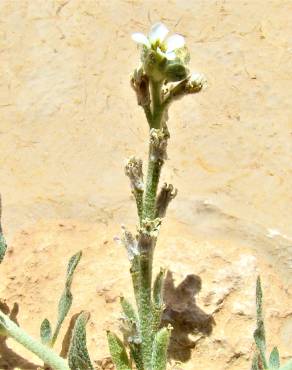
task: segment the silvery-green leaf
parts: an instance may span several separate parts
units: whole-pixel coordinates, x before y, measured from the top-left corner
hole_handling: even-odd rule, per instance
[[[163,287],[165,271],[162,269],[161,269],[156,278],[154,282],[153,291],[153,302],[156,307],[161,307],[163,304]]]
[[[278,347],[274,347],[270,355],[269,362],[269,367],[271,370],[275,370],[280,368],[280,361],[279,352],[277,348]]]
[[[3,235],[1,223],[2,210],[1,195],[0,197],[0,264],[3,260],[6,252],[7,246],[7,245]]]
[[[107,335],[109,348],[112,359],[115,365],[117,370],[131,370],[131,368],[127,353],[125,347],[123,343],[117,336],[117,335],[109,331],[108,330]]]
[[[167,351],[169,343],[170,337],[170,329],[168,328],[163,328],[159,330],[155,336],[153,344],[152,357],[151,363],[152,365],[152,370],[166,370],[167,360]]]
[[[123,314],[125,315],[126,320],[127,320],[131,323],[136,324],[134,325],[138,326],[138,319],[135,311],[133,307],[129,301],[123,297],[121,297],[120,300],[121,305],[123,310]]]
[[[72,304],[73,298],[71,291],[71,286],[74,272],[82,256],[82,252],[80,251],[71,257],[68,264],[66,277],[65,288],[59,301],[58,308],[58,315],[56,327],[53,336],[52,341],[52,345],[54,345],[60,330],[62,324],[70,309]]]
[[[268,369],[268,366],[265,353],[266,351],[266,345],[265,332],[262,305],[263,297],[261,285],[260,277],[257,278],[256,289],[256,300],[257,322],[257,327],[254,333],[254,337],[259,353],[260,359],[264,368],[264,369]]]
[[[46,345],[50,345],[51,344],[52,336],[52,331],[50,323],[48,319],[44,319],[41,325],[40,330],[40,335],[42,343]]]
[[[252,365],[251,370],[260,370],[258,363],[258,354],[255,354],[252,361]]]
[[[1,226],[0,227],[0,264],[3,260],[6,252],[7,246],[7,245],[5,241],[4,237],[2,233]]]
[[[258,334],[260,337],[263,344],[263,349],[266,350],[265,330],[264,326],[263,311],[262,307],[263,305],[263,296],[260,277],[258,275],[256,286],[256,301],[257,321],[257,328],[259,332]]]
[[[141,348],[141,344],[131,343],[129,343],[130,352],[130,356],[131,358],[134,362],[137,370],[144,370],[142,354]]]
[[[75,370],[94,370],[88,353],[86,342],[86,325],[89,319],[89,312],[82,312],[78,317],[76,321],[74,326],[70,344],[68,355],[68,361],[70,369]]]

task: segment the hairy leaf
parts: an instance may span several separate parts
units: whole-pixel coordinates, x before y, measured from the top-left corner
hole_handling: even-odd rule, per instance
[[[41,325],[40,330],[40,334],[42,343],[46,345],[51,345],[52,335],[52,331],[50,323],[48,319],[44,319]]]
[[[260,338],[263,346],[264,352],[266,349],[266,345],[265,332],[263,314],[263,308],[262,310],[263,302],[263,296],[260,277],[258,275],[256,286],[256,301],[257,321],[257,325],[258,335]]]
[[[163,286],[164,282],[165,270],[161,269],[156,278],[154,282],[153,291],[153,301],[155,306],[157,307],[161,307],[163,304]]]
[[[280,368],[280,359],[279,352],[277,348],[278,347],[274,347],[270,355],[269,362],[269,367],[271,370],[275,370]]]
[[[130,302],[123,297],[121,297],[120,300],[121,305],[123,310],[123,314],[124,314],[126,319],[130,322],[136,324],[134,325],[138,325],[138,319],[135,311],[133,307]]]
[[[266,345],[265,330],[264,325],[262,304],[263,298],[260,277],[257,278],[256,289],[256,303],[257,323],[257,327],[254,333],[254,336],[255,342],[257,346],[260,358],[261,361],[264,368],[264,369],[268,369],[268,366],[265,353],[266,351]]]
[[[252,365],[251,370],[260,370],[258,363],[258,354],[255,354],[252,361]]]
[[[7,246],[7,245],[3,235],[1,223],[2,210],[1,195],[0,197],[0,264],[3,260],[6,252]]]
[[[71,257],[68,264],[66,278],[65,287],[61,297],[59,301],[58,308],[58,315],[56,327],[53,336],[52,341],[52,345],[54,345],[58,335],[63,322],[69,311],[72,305],[73,297],[71,292],[71,288],[73,277],[74,272],[82,256],[82,252],[80,251]]]
[[[130,350],[130,354],[131,358],[134,362],[137,370],[144,370],[142,354],[141,348],[141,344],[131,343],[129,345]]]
[[[127,353],[124,345],[121,340],[117,337],[117,335],[109,331],[108,330],[107,335],[109,348],[112,359],[115,365],[117,370],[131,370],[131,368]]]
[[[167,351],[169,343],[170,335],[171,330],[168,328],[162,328],[155,336],[153,346],[151,364],[152,362],[152,370],[166,370],[167,358]]]
[[[0,264],[3,260],[6,252],[7,246],[7,245],[2,232],[1,227],[0,225]]]
[[[74,327],[71,340],[70,345],[68,356],[68,360],[69,366],[72,370],[94,370],[88,353],[86,342],[86,325],[89,319],[89,312],[81,312],[76,321]]]

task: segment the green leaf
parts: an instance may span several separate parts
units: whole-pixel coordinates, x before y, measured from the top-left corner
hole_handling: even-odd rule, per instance
[[[117,370],[131,370],[131,368],[126,350],[124,345],[120,339],[113,333],[109,331],[108,330],[107,335],[108,343],[111,356]]]
[[[74,326],[71,340],[68,355],[68,359],[69,367],[73,370],[94,370],[88,353],[86,342],[86,325],[89,319],[89,312],[81,312],[76,321]]]
[[[152,370],[166,370],[167,360],[167,351],[169,343],[171,330],[169,329],[171,328],[163,328],[159,330],[155,336],[153,344],[152,358],[151,362],[152,366]]]
[[[52,335],[52,331],[50,323],[48,319],[44,319],[41,325],[40,330],[40,334],[42,343],[46,345],[51,345]]]
[[[74,272],[82,256],[82,252],[80,251],[71,257],[68,264],[66,278],[65,287],[58,304],[58,315],[56,327],[54,332],[53,337],[51,342],[53,347],[56,340],[62,325],[62,324],[70,309],[72,304],[73,298],[71,291],[71,288],[73,277]]]
[[[123,310],[123,314],[125,315],[126,320],[127,320],[131,323],[136,324],[134,325],[138,326],[138,319],[135,311],[133,307],[129,301],[123,297],[121,297],[120,300],[121,305]]]
[[[0,264],[3,260],[6,252],[7,246],[7,245],[3,235],[1,223],[2,210],[1,195],[0,197]]]
[[[137,370],[144,370],[142,354],[141,348],[141,344],[131,343],[129,343],[130,352],[130,356],[132,360],[134,360],[135,365]]]
[[[3,260],[6,252],[7,246],[6,241],[5,241],[1,228],[1,224],[0,227],[0,264]]]
[[[266,350],[266,345],[265,332],[263,314],[263,308],[262,310],[263,302],[263,296],[260,277],[258,275],[256,286],[256,301],[257,321],[257,329],[259,333],[257,334],[259,335],[264,346],[264,350]]]
[[[255,354],[252,361],[252,366],[251,370],[260,370],[258,363],[258,354]]]
[[[165,270],[161,269],[156,278],[154,282],[153,291],[153,301],[155,306],[157,307],[161,307],[163,304],[163,286],[164,282]]]
[[[279,352],[277,348],[278,347],[274,347],[270,355],[269,362],[269,367],[271,370],[275,370],[280,368],[280,359]]]
[[[264,369],[268,369],[268,366],[265,353],[266,351],[266,343],[265,332],[263,316],[263,311],[262,307],[263,303],[263,297],[260,278],[258,275],[256,286],[256,305],[257,323],[257,327],[254,333],[254,339],[258,349],[259,353],[260,359],[264,368]]]

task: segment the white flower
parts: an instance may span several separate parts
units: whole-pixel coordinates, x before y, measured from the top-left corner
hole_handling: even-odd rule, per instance
[[[148,49],[153,49],[157,51],[160,55],[170,60],[174,60],[176,57],[175,50],[184,47],[185,43],[184,37],[178,34],[175,34],[167,38],[166,37],[169,31],[165,25],[161,23],[157,23],[152,26],[148,37],[142,33],[132,33],[132,39],[139,44],[144,45]]]

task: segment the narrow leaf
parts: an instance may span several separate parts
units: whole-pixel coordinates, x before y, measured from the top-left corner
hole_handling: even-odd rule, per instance
[[[162,328],[155,336],[153,345],[152,358],[151,362],[152,366],[152,370],[166,370],[167,360],[167,351],[169,343],[171,330],[169,329],[171,328]]]
[[[134,362],[137,370],[144,370],[143,359],[142,357],[141,344],[131,343],[129,343],[130,352],[130,356],[131,358]]]
[[[256,305],[257,323],[257,327],[254,333],[254,339],[258,349],[260,359],[264,368],[264,369],[268,369],[268,366],[265,353],[266,351],[266,345],[265,332],[263,316],[263,311],[262,307],[263,297],[260,277],[258,276],[256,284]]]
[[[133,323],[136,325],[138,325],[138,319],[135,311],[133,307],[129,301],[123,297],[121,297],[120,300],[121,305],[123,310],[123,314],[124,314],[126,319],[131,323]]]
[[[156,278],[154,282],[153,291],[153,301],[155,306],[157,307],[161,307],[163,304],[163,286],[164,282],[165,270],[161,269]]]
[[[279,352],[277,348],[278,347],[274,347],[270,355],[269,362],[269,367],[271,370],[275,370],[280,368],[280,359]]]
[[[69,367],[73,370],[94,370],[88,353],[86,342],[86,325],[89,319],[89,312],[82,312],[78,317],[75,323],[73,331],[68,355],[68,359]]]
[[[0,197],[0,264],[3,260],[6,252],[7,246],[7,245],[3,235],[1,223],[2,210],[1,195]]]
[[[82,256],[82,252],[81,251],[71,257],[68,264],[66,278],[65,287],[58,304],[58,315],[56,327],[53,336],[52,341],[52,345],[54,345],[62,325],[62,324],[70,309],[72,304],[73,298],[71,291],[71,288],[73,277],[74,272]]]
[[[260,370],[258,363],[258,354],[255,354],[252,361],[252,365],[251,370]]]
[[[0,264],[3,260],[6,252],[7,246],[7,245],[2,232],[1,227],[0,225]]]
[[[107,335],[109,348],[112,359],[115,365],[117,370],[131,370],[131,368],[127,353],[124,345],[120,339],[113,333],[109,331],[108,330]]]
[[[52,331],[50,323],[48,319],[44,319],[41,325],[40,330],[40,335],[42,343],[46,345],[51,345],[52,335]]]
[[[260,336],[264,346],[264,350],[266,349],[265,330],[264,326],[263,311],[262,306],[263,308],[263,295],[261,285],[261,281],[259,276],[258,275],[256,286],[256,301],[257,321],[257,328],[259,332],[259,336]]]

